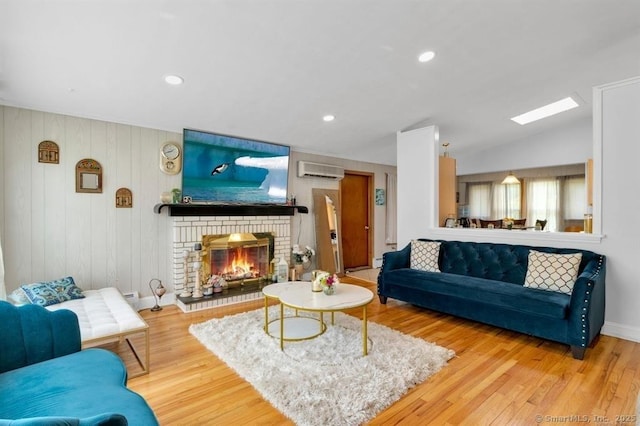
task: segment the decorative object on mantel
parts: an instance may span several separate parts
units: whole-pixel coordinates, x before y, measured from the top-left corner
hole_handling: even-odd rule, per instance
[[[122,187],[124,188],[119,188],[116,192],[116,198],[115,202],[116,208],[132,208],[133,200],[132,193],[130,189]]]
[[[166,204],[172,203],[173,201],[173,194],[174,193],[166,191],[168,192],[162,192],[160,198],[161,203]]]
[[[76,165],[76,192],[81,193],[102,193],[102,166],[98,161],[91,159],[81,159]]]
[[[173,188],[171,192],[172,196],[172,203],[180,203],[182,200],[182,191],[178,188]]]
[[[159,304],[162,296],[166,293],[166,288],[162,284],[161,280],[155,278],[150,280],[149,284],[149,288],[150,288],[155,301],[155,305],[151,309],[152,312],[156,312],[163,309]],[[157,287],[154,289],[151,284],[155,281],[159,282],[158,283]]]
[[[54,141],[46,140],[41,142],[38,146],[38,160],[40,163],[59,164],[59,146]]]

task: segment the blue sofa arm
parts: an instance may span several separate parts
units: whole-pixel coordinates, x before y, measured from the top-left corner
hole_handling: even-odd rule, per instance
[[[387,296],[384,296],[384,274],[395,269],[408,268],[410,267],[410,251],[411,245],[407,244],[402,250],[384,253],[380,272],[378,275],[378,295],[381,303],[385,304],[387,300]]]
[[[599,333],[604,323],[605,307],[605,297],[606,259],[605,255],[600,255],[587,264],[575,283],[571,296],[570,305],[568,336],[574,358],[583,359],[585,350]]]
[[[51,312],[39,305],[26,305],[18,307],[4,301],[0,301],[0,322],[2,326],[0,330],[0,373],[77,352],[81,350],[81,339],[77,316],[69,310],[62,310]]]

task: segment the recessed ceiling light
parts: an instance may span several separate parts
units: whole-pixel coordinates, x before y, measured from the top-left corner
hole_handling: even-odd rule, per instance
[[[419,62],[425,63],[431,60],[435,57],[435,52],[431,51],[426,51],[419,55],[418,58]]]
[[[330,115],[325,115],[323,118],[324,121],[326,122],[330,122],[334,120],[336,116],[328,114]]]
[[[183,83],[184,81],[185,80],[181,77],[176,75],[169,75],[165,76],[165,82],[171,85],[179,85]]]
[[[539,120],[577,107],[580,105],[570,96],[560,100],[512,118],[510,119],[521,125],[524,125],[534,121]]]

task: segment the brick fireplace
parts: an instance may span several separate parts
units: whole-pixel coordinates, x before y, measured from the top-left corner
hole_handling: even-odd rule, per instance
[[[249,277],[257,267],[238,266],[234,276],[232,272],[221,272],[212,257],[236,257],[235,245],[231,241],[224,252],[207,248],[206,244],[214,240],[216,245],[228,235],[249,234],[255,236],[258,240],[270,235],[273,243],[269,242],[269,258],[289,258],[291,245],[290,239],[291,215],[281,216],[173,216],[173,275],[174,291],[177,296],[184,290],[185,284],[192,289],[196,280],[196,272],[192,265],[196,255],[194,248],[197,243],[203,245],[203,252],[197,254],[203,261],[202,274],[210,274],[214,273],[227,274],[234,287],[239,286],[239,274],[247,274],[245,278],[257,280],[257,277]],[[258,291],[227,292],[210,297],[205,297],[193,300],[187,302],[176,296],[176,304],[185,312],[194,311],[262,298],[262,293]],[[264,274],[264,254],[258,254],[258,261],[262,264],[259,276]],[[185,270],[185,251],[190,252]]]

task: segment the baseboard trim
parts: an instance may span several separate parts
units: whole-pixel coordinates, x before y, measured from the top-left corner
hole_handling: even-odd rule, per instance
[[[632,327],[625,325],[612,322],[605,321],[601,333],[605,335],[632,341],[635,342],[640,342],[640,328],[636,327]]]

